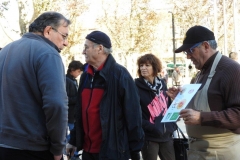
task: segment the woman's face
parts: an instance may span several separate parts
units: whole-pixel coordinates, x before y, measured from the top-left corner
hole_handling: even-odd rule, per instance
[[[145,77],[143,78],[148,78],[153,77],[153,68],[151,64],[149,63],[142,63],[144,64],[140,64],[140,68],[141,76]]]

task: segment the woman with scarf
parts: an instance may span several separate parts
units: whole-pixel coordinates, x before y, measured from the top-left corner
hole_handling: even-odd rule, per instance
[[[144,145],[142,149],[142,155],[144,160],[157,160],[158,155],[161,160],[175,160],[175,157],[173,143],[173,132],[177,129],[176,124],[171,122],[165,123],[161,123],[161,121],[168,108],[170,105],[171,101],[170,97],[166,94],[167,87],[164,81],[157,76],[160,71],[161,73],[162,66],[160,61],[157,57],[152,54],[146,54],[140,57],[139,57],[137,62],[138,68],[138,76],[140,77],[135,80],[136,87],[137,86],[140,98],[140,102],[142,110],[142,126],[145,133],[145,141]]]

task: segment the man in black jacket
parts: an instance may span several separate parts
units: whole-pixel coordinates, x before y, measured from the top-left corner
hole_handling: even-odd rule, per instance
[[[134,160],[140,160],[139,153],[143,145],[144,134],[142,128],[142,123],[140,103],[136,87],[132,78],[128,71],[122,66],[117,63],[116,62],[111,54],[112,51],[110,38],[104,33],[100,31],[94,31],[87,35],[84,47],[83,54],[85,55],[85,59],[88,64],[86,71],[81,75],[79,90],[80,106],[77,111],[76,123],[71,133],[69,144],[67,145],[67,149],[74,148],[73,146],[77,146],[78,150],[83,149],[82,159],[85,160],[103,160],[102,159],[127,160],[131,157]]]

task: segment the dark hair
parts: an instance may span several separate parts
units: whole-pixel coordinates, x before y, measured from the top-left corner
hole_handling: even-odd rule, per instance
[[[79,61],[77,61],[73,60],[73,61],[69,63],[68,67],[67,74],[70,74],[71,71],[76,71],[74,70],[80,69],[82,72],[84,68],[83,69],[83,64]]]
[[[138,58],[137,63],[138,67],[138,71],[137,72],[139,77],[143,77],[141,76],[140,65],[143,64],[150,63],[152,65],[153,71],[153,76],[155,77],[157,76],[160,71],[161,73],[162,68],[162,64],[160,60],[154,55],[150,53],[151,54],[146,54]]]
[[[38,32],[43,33],[43,32],[47,25],[48,26],[52,26],[52,27],[57,29],[61,24],[62,26],[61,20],[65,20],[63,21],[66,22],[66,26],[68,26],[71,22],[61,14],[57,12],[52,12],[53,11],[49,12],[46,12],[42,14],[31,23],[29,27],[29,32]]]

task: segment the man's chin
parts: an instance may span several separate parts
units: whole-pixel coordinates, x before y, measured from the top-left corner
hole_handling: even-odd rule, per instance
[[[194,65],[196,69],[200,70],[201,69],[198,65]]]

